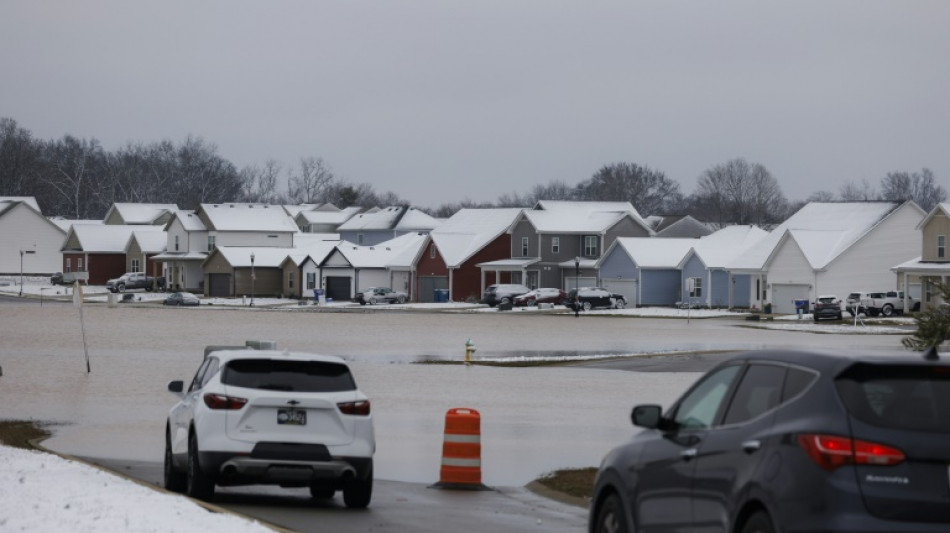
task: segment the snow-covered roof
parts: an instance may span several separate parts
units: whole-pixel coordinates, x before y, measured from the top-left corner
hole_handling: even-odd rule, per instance
[[[733,260],[767,236],[768,232],[754,225],[735,225],[728,226],[702,238],[692,240],[693,249],[707,268],[726,268]]]
[[[8,202],[12,203],[17,202],[23,202],[29,205],[38,212],[42,212],[34,196],[0,196],[0,203]]]
[[[282,206],[289,216],[295,218],[300,212],[307,211],[317,208],[320,204],[300,204],[298,205],[284,205]]]
[[[408,233],[373,246],[362,246],[346,241],[341,242],[336,248],[354,268],[386,268],[409,267],[413,263],[409,261],[417,256],[420,249],[427,241],[427,235],[416,233]]]
[[[728,265],[731,270],[759,270],[763,269],[778,245],[785,239],[790,238],[795,240],[813,269],[822,269],[904,204],[893,202],[851,202],[837,203],[813,202],[806,205]]]
[[[208,230],[213,231],[242,231],[265,232],[297,232],[298,228],[292,219],[282,207],[277,205],[242,203],[225,203],[221,204],[201,204],[199,210],[210,223]]]
[[[619,248],[630,257],[639,268],[678,268],[682,260],[692,248],[696,241],[692,239],[669,239],[645,237],[619,237],[600,260],[599,265],[612,253],[615,248]]]
[[[523,216],[529,220],[539,233],[559,233],[563,234],[600,233],[607,230],[627,215],[652,235],[653,231],[636,210],[629,202],[595,202],[573,201],[539,201],[535,208],[530,210],[525,210]]]
[[[895,272],[911,272],[932,273],[934,274],[941,273],[945,274],[950,273],[950,262],[923,261],[921,256],[915,259],[902,263],[890,269]]]
[[[431,216],[426,213],[415,208],[409,208],[395,226],[396,231],[430,231],[439,226],[440,221]]]
[[[315,211],[317,210],[302,211],[298,214],[297,219],[302,219],[308,224],[330,224],[338,226],[342,224],[357,214],[361,211],[361,207],[348,207],[344,209],[333,211]]]
[[[153,231],[142,229],[136,229],[129,238],[125,249],[127,250],[133,239],[137,242],[142,252],[149,253],[155,253],[162,252],[166,249],[167,243],[167,234],[159,228],[159,231]]]
[[[656,236],[664,238],[697,238],[711,234],[714,231],[705,224],[688,215],[676,215],[674,216],[653,216],[647,217],[646,221],[651,228],[656,232]]]
[[[94,220],[87,219],[79,220],[72,220],[59,217],[53,217],[49,220],[66,232],[74,225],[80,224],[85,225],[103,225],[103,221],[98,219]]]
[[[96,225],[76,224],[71,227],[64,242],[69,242],[71,236],[74,234],[83,252],[110,253],[125,253],[126,245],[133,231],[142,230],[143,225],[108,225],[100,224]],[[155,227],[155,231],[164,234],[161,227]],[[67,251],[64,247],[61,251]]]
[[[309,257],[317,264],[321,263],[326,257],[332,253],[341,242],[338,238],[333,240],[311,240],[301,243],[296,242],[296,236],[294,251],[287,257],[292,260],[296,266],[299,266]]]
[[[487,245],[506,232],[514,220],[523,210],[519,208],[501,208],[497,209],[461,209],[431,232],[431,236],[447,266],[451,268],[458,267]]]
[[[279,267],[289,255],[298,251],[294,248],[284,247],[247,247],[219,246],[209,255],[209,259],[215,253],[220,253],[233,268],[248,268],[252,267],[251,258],[252,253],[254,257],[253,267],[260,268]]]
[[[178,219],[186,231],[206,231],[207,229],[204,223],[194,210],[178,210],[165,227],[166,231],[174,219]]]
[[[485,269],[498,269],[502,270],[519,269],[525,268],[539,262],[541,258],[533,258],[519,259],[511,258],[509,259],[502,259],[476,264],[477,267]]]
[[[106,214],[103,220],[108,220],[113,212],[117,212],[125,224],[152,224],[167,213],[173,213],[179,210],[178,206],[173,204],[123,203],[114,203]]]
[[[916,229],[921,229],[929,223],[933,218],[939,214],[950,217],[950,203],[946,202],[943,202],[936,205],[926,216],[918,225]]]
[[[159,261],[202,261],[206,259],[209,253],[202,251],[174,252],[165,251],[152,257],[152,260]]]
[[[293,243],[295,248],[304,248],[321,243],[328,242],[339,243],[340,237],[338,233],[298,233],[294,235]]]

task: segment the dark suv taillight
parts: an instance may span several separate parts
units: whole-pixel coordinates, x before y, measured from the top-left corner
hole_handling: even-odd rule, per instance
[[[905,460],[905,455],[898,449],[882,444],[833,435],[813,434],[803,434],[798,437],[799,445],[818,466],[829,471],[849,464],[888,466],[899,464]]]
[[[244,407],[248,399],[217,394],[209,393],[203,396],[204,403],[211,409],[218,410],[238,410]]]
[[[341,413],[349,415],[364,416],[368,416],[371,411],[370,401],[366,400],[350,402],[342,402],[337,404],[338,407]]]

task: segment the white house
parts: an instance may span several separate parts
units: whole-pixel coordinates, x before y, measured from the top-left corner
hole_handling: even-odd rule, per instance
[[[349,299],[355,297],[356,293],[374,286],[386,286],[412,295],[410,263],[414,264],[424,246],[428,241],[428,236],[423,233],[408,233],[373,246],[361,246],[343,240],[336,248],[320,265],[328,297],[336,299]]]
[[[16,198],[5,197],[0,199],[0,273],[7,274],[19,274],[19,273],[48,275],[62,270],[62,255],[60,250],[66,234],[65,230],[42,215],[34,198]]]
[[[796,313],[795,302],[801,300],[813,301],[819,294],[833,294],[843,299],[853,291],[896,289],[897,282],[892,267],[920,255],[920,236],[917,227],[926,214],[914,203],[871,202],[823,203],[814,201],[805,206],[750,249],[730,263],[729,270],[735,275],[748,274],[753,303],[760,306],[770,301],[774,313]]]
[[[173,204],[122,203],[114,203],[107,212],[103,219],[103,223],[109,225],[165,225],[173,214],[179,210],[177,205]]]

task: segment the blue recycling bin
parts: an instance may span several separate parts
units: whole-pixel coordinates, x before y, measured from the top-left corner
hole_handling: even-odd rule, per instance
[[[448,302],[448,289],[434,289],[433,294],[433,301],[439,303]]]
[[[809,313],[809,300],[795,300],[796,310],[798,314],[805,314]]]

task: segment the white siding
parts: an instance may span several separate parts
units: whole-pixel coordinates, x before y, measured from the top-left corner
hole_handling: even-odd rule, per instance
[[[360,269],[355,282],[355,292],[359,292],[364,291],[370,287],[390,287],[390,275],[388,270],[384,269]]]
[[[216,246],[227,246],[242,247],[251,246],[274,247],[293,247],[293,233],[287,233],[247,232],[219,232],[216,232]],[[206,247],[207,243],[206,235],[202,244]]]
[[[767,280],[768,285],[802,285],[809,286],[813,285],[815,279],[813,270],[796,242],[792,238],[787,238],[780,245],[768,267]],[[768,297],[775,305],[774,296],[770,289]]]
[[[905,205],[852,246],[829,265],[826,272],[819,273],[817,281],[817,289],[820,294],[834,294],[843,300],[851,292],[865,290],[869,291],[898,289],[896,274],[889,269],[921,255],[920,232],[915,229],[925,216],[910,205]]]
[[[17,205],[0,217],[0,273],[20,274],[20,250],[35,250],[36,254],[24,254],[23,259],[23,272],[30,274],[50,274],[63,270],[61,249],[66,233],[32,209],[24,205]]]

